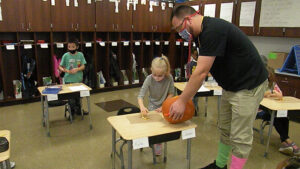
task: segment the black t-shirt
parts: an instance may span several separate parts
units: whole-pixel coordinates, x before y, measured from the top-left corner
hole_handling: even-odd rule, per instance
[[[221,87],[226,90],[235,92],[241,90],[246,89],[250,90],[256,87],[260,84],[267,79],[268,75],[267,71],[265,67],[260,58],[258,51],[252,43],[244,33],[238,28],[234,25],[224,20],[216,18],[204,17],[202,25],[202,31],[199,36],[194,39],[194,40],[200,48],[199,53],[200,56],[216,56],[215,60],[210,71],[213,76]]]

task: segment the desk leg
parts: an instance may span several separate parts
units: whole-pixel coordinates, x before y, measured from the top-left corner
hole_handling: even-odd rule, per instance
[[[167,142],[165,142],[164,145],[164,163],[166,163],[167,159]]]
[[[45,115],[44,102],[44,96],[41,95],[41,100],[42,114],[42,124],[44,128],[45,126]]]
[[[113,127],[112,130],[112,169],[115,169],[115,162],[116,148],[116,131]]]
[[[208,101],[208,97],[205,97],[205,117],[207,117],[207,113]]]
[[[48,99],[46,95],[45,101],[45,105],[46,113],[45,111],[46,115],[45,114],[46,118],[46,122],[47,132],[47,136],[50,137],[49,121],[49,114],[48,103]]]
[[[127,142],[128,146],[128,169],[132,169],[132,140],[128,140]]]
[[[220,114],[221,108],[221,95],[219,95],[218,98],[218,116]]]
[[[187,169],[190,169],[191,155],[191,138],[189,139],[187,139]]]
[[[270,139],[272,133],[272,129],[274,124],[275,115],[276,113],[277,112],[273,111],[271,113],[271,119],[269,127],[268,135],[266,147],[264,155],[265,159],[266,158],[268,154],[269,145]]]
[[[5,161],[6,165],[6,169],[11,169],[10,160],[8,159]]]
[[[90,99],[90,95],[89,97],[88,95],[87,100],[88,112],[90,124],[90,130],[92,130],[93,126],[92,127],[91,113]]]

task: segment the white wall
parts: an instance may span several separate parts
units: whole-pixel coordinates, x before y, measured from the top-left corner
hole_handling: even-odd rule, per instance
[[[272,51],[280,52],[284,52],[289,53],[290,50],[292,46],[296,45],[300,45],[300,38],[293,38],[275,37],[265,37],[249,36],[250,40],[253,42],[260,54],[262,54],[266,56],[268,56],[268,53]]]

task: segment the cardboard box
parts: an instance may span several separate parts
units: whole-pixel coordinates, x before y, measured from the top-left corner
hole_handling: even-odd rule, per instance
[[[270,67],[275,69],[282,68],[284,61],[285,61],[288,54],[289,53],[281,52],[270,52],[268,56],[268,61],[267,65],[270,66]]]

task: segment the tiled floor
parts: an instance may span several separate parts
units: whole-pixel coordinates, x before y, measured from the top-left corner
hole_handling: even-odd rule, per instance
[[[89,130],[87,117],[82,121],[78,117],[72,125],[64,119],[64,108],[60,107],[51,109],[50,118],[51,122],[50,124],[51,138],[47,137],[45,130],[41,124],[41,106],[39,102],[28,104],[5,107],[0,107],[0,129],[8,129],[12,131],[11,156],[11,160],[16,162],[16,169],[111,169],[111,163],[110,155],[111,149],[111,128],[106,118],[116,114],[116,112],[109,113],[98,107],[93,103],[122,99],[132,104],[137,105],[137,100],[138,88],[103,93],[93,94],[91,98],[92,115],[92,119],[94,127],[92,131]],[[192,119],[198,126],[196,129],[196,138],[192,140],[192,153],[191,168],[194,169],[204,166],[214,160],[216,156],[219,136],[216,124],[217,122],[217,109],[216,98],[210,97],[209,102],[208,115],[205,119],[203,115],[204,107],[204,100],[199,98],[200,112],[198,117]],[[185,154],[186,150],[186,141],[178,140],[168,143],[168,160],[166,164],[162,163],[162,158],[159,157],[157,166],[152,164],[152,158],[151,149],[147,148],[142,152],[138,151],[133,151],[133,169],[182,169],[186,168]],[[278,163],[288,157],[278,152],[279,140],[278,134],[274,131],[271,139],[269,159],[263,158],[264,146],[259,143],[259,135],[255,132],[252,152],[245,168],[248,169],[274,169]],[[296,143],[300,144],[300,126],[298,123],[290,122],[290,136]],[[120,162],[116,159],[116,167],[120,169]],[[259,126],[259,121],[255,121],[255,126]]]

